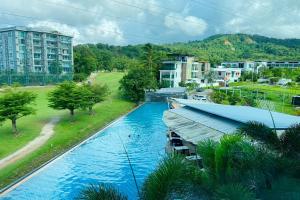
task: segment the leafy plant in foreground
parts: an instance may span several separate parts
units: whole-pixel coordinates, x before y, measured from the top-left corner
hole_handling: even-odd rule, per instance
[[[92,185],[86,188],[82,191],[81,192],[78,198],[78,200],[127,200],[128,198],[120,193],[120,192],[111,186],[102,184],[98,184],[100,185]]]

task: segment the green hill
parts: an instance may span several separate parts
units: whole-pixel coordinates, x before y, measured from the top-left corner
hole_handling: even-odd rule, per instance
[[[291,61],[296,60],[300,60],[300,39],[279,39],[266,37],[257,35],[239,34],[221,34],[209,37],[203,40],[159,45],[154,45],[153,47],[155,51],[159,53],[160,57],[165,57],[167,53],[183,53],[192,54],[202,60],[210,61],[213,64],[219,64],[223,61],[264,60],[277,60],[275,61],[287,60]],[[111,70],[112,68],[116,68],[122,70],[135,64],[137,59],[141,58],[143,53],[143,45],[136,45],[118,46],[103,44],[89,44],[77,45],[74,50],[75,73],[84,73],[88,74],[95,69],[102,69]],[[85,69],[87,65],[91,69]]]
[[[257,35],[237,34],[224,34],[220,35],[215,35],[203,40],[199,41],[193,41],[186,43],[178,43],[163,45],[169,48],[173,51],[191,53],[205,60],[209,60],[214,62],[219,61],[251,60],[300,60],[300,39],[280,39],[270,38],[262,36]]]

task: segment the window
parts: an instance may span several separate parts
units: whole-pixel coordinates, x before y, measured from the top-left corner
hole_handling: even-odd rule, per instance
[[[41,54],[39,53],[34,53],[34,57],[36,60],[36,58],[40,59],[41,58]]]
[[[41,61],[39,60],[34,60],[34,65],[41,65]]]
[[[25,39],[20,39],[19,42],[20,44],[24,45],[25,43]]]

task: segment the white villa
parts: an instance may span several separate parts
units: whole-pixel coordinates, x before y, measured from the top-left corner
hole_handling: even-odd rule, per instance
[[[171,54],[171,59],[162,63],[162,66],[160,70],[160,83],[166,87],[179,87],[181,82],[185,83],[192,82],[199,83],[197,84],[205,83],[205,74],[209,72],[210,70],[210,64],[207,62],[196,61],[194,57],[189,55]]]
[[[213,70],[215,73],[216,82],[217,82],[221,85],[226,85],[227,83],[234,82],[238,82],[242,72],[240,68],[226,68],[222,66],[218,66],[218,67],[213,69]]]

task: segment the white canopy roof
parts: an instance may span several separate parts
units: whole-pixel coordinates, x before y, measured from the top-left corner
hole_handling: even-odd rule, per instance
[[[263,123],[269,127],[274,129],[272,118],[269,111],[267,110],[246,106],[239,106],[225,105],[210,103],[203,104],[197,103],[193,100],[179,99],[173,99],[181,104],[199,111],[199,112],[203,112],[237,122],[242,123],[246,123],[250,121],[255,121]],[[294,124],[300,123],[300,116],[294,116],[282,113],[275,112],[271,112],[275,123],[275,128],[279,130],[286,129]]]

